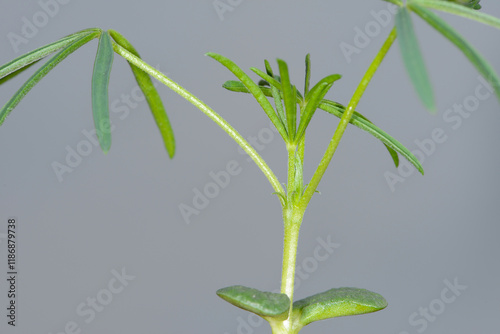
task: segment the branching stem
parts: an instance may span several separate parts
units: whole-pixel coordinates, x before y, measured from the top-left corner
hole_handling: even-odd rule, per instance
[[[340,122],[318,167],[313,176],[298,206],[301,211],[305,212],[307,206],[318,186],[335,152],[356,108],[368,85],[394,42],[397,36],[396,28],[393,29],[365,74],[352,97],[347,107],[340,120]]]
[[[159,71],[117,44],[113,42],[113,47],[114,51],[124,58],[130,63],[139,68],[165,85],[185,99],[199,109],[227,133],[252,159],[265,175],[276,192],[284,196],[284,191],[276,176],[263,159],[255,150],[231,125],[212,109],[194,95]],[[282,196],[278,196],[283,206],[285,205]]]

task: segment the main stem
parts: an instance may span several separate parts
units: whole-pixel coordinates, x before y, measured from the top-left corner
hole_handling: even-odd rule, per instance
[[[297,201],[300,197],[302,189],[301,175],[296,176],[297,168],[303,168],[297,165],[302,163],[300,157],[300,149],[303,145],[299,145],[299,152],[297,152],[297,145],[287,145],[288,157],[288,172],[287,199],[285,207],[283,209],[284,233],[283,260],[282,272],[281,293],[286,294],[289,298],[291,303],[290,306],[288,319],[279,325],[279,329],[273,329],[279,333],[293,333],[294,327],[292,315],[293,306],[294,284],[296,259],[298,246],[298,238],[303,216],[297,208]]]
[[[288,319],[283,322],[282,327],[286,331],[282,333],[293,333],[294,327],[294,320],[292,316],[293,307],[294,283],[296,264],[296,258],[297,254],[299,233],[302,217],[296,210],[288,208],[284,210],[284,243],[283,260],[282,279],[281,292],[287,295],[290,300],[290,306]]]
[[[396,28],[394,27],[365,74],[353,95],[340,120],[340,122],[321,161],[312,178],[299,204],[300,211],[305,212],[306,208],[317,188],[335,152],[356,108],[368,85],[385,57],[395,40],[397,36]]]
[[[283,209],[284,231],[284,243],[282,277],[281,292],[287,295],[291,302],[288,319],[281,323],[276,323],[272,333],[296,333],[300,329],[294,323],[293,310],[294,283],[296,264],[296,260],[298,241],[300,228],[305,210],[329,164],[357,106],[367,87],[395,40],[397,35],[395,27],[383,45],[362,79],[348,105],[333,136],[327,149],[319,165],[303,195],[301,196],[302,189],[298,189],[295,175],[296,169],[296,152],[297,146],[287,145],[288,155],[288,171],[287,198],[286,204]],[[299,146],[299,156],[303,157],[303,146]]]

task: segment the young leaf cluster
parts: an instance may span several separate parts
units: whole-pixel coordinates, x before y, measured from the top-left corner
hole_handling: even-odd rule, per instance
[[[105,154],[109,151],[111,144],[111,133],[110,129],[108,88],[113,60],[114,48],[119,45],[139,56],[131,44],[121,35],[114,30],[107,31],[97,28],[90,28],[67,36],[53,43],[49,44],[27,53],[7,63],[0,67],[0,84],[5,83],[44,58],[54,53],[57,53],[51,58],[32,75],[0,110],[0,126],[10,113],[37,83],[47,75],[51,70],[72,53],[95,38],[99,39],[94,65],[91,90],[93,117],[97,135],[101,148]],[[171,126],[160,98],[149,76],[131,65],[137,82],[147,101],[163,138],[165,146],[170,157],[175,155],[175,142]]]
[[[345,108],[342,104],[323,98],[336,80],[340,79],[340,75],[329,75],[318,82],[313,88],[309,90],[309,83],[311,64],[309,55],[306,55],[306,75],[304,91],[305,98],[289,81],[288,68],[285,62],[279,59],[277,60],[280,70],[280,75],[274,75],[269,62],[265,61],[266,72],[256,68],[250,69],[262,79],[256,85],[245,73],[234,64],[220,58],[215,58],[234,73],[238,73],[237,77],[240,81],[229,80],[222,84],[224,88],[233,92],[250,93],[258,100],[266,113],[278,130],[283,129],[282,137],[287,144],[296,144],[304,138],[306,130],[316,110],[321,109],[339,118],[343,115]],[[375,125],[359,112],[355,111],[350,123],[377,138],[385,145],[397,168],[399,164],[398,152],[411,163],[423,174],[423,168],[414,155],[398,141]],[[293,126],[296,122],[296,111],[298,104],[300,115],[299,127]],[[265,97],[273,98],[276,108],[272,108]]]

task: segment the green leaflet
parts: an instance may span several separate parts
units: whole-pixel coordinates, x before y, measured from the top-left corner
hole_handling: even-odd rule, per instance
[[[50,59],[29,78],[26,82],[11,98],[0,110],[0,126],[9,114],[19,103],[34,86],[58,64],[68,56],[82,46],[99,35],[98,30],[84,35],[65,47]]]
[[[55,42],[41,47],[25,54],[7,63],[0,67],[0,79],[19,71],[20,69],[24,68],[57,51],[69,45],[74,42],[80,38],[85,36],[89,34],[96,33],[100,32],[100,29],[92,28],[93,29],[88,29],[66,36]]]
[[[286,119],[286,115],[284,110],[283,103],[281,95],[279,88],[273,86],[268,82],[264,80],[260,80],[262,81],[271,88],[271,94],[273,98],[275,103],[275,107],[277,115],[284,127],[288,135],[288,125]],[[267,60],[265,60],[265,65],[266,71],[269,77],[272,78],[277,79],[274,76],[271,66]],[[280,79],[278,75],[277,78],[279,78]],[[267,96],[265,92],[264,94]]]
[[[342,288],[337,288],[326,291],[295,302],[293,304],[293,311],[294,317],[299,317],[299,323],[304,326],[312,322],[336,317],[363,314],[379,311],[387,307],[387,301],[381,295],[364,289],[346,287]]]
[[[435,101],[431,83],[427,71],[414,30],[409,10],[405,7],[400,7],[395,18],[398,37],[401,52],[403,60],[411,81],[418,95],[426,108],[433,113],[436,111]]]
[[[213,53],[207,53],[206,55],[214,59],[219,62],[234,74],[245,86],[248,90],[254,97],[260,105],[285,141],[287,141],[288,135],[283,125],[277,116],[272,106],[266,97],[257,84],[254,83],[251,78],[240,69],[235,63],[228,59],[220,55]]]
[[[41,59],[38,59],[33,62],[26,65],[8,74],[0,79],[0,85],[14,78],[30,68],[34,65],[38,63]]]
[[[258,75],[272,87],[274,87],[280,91],[281,92],[282,92],[282,88],[281,81],[277,80],[275,75],[274,77],[273,77],[268,74],[264,73],[264,72],[257,68],[253,68],[252,66],[251,70]]]
[[[310,81],[311,71],[311,67],[310,54],[307,54],[305,60],[305,78],[304,91],[304,95],[307,96],[309,92]]]
[[[109,105],[108,88],[114,53],[112,48],[111,39],[107,31],[103,31],[100,36],[96,57],[95,59],[92,80],[92,104],[94,123],[101,148],[105,154],[109,151],[111,144],[111,126],[109,116]]]
[[[396,169],[399,165],[399,157],[397,151],[396,151],[386,144],[384,142],[384,145],[388,151],[391,156],[396,167]],[[364,120],[370,124],[373,125],[373,123],[367,118],[359,113],[355,111],[354,111],[353,115],[360,118]],[[402,146],[405,151],[406,149],[402,144],[401,146],[401,148]],[[410,155],[412,155],[411,152],[407,151]],[[423,170],[421,170],[419,171],[423,173]],[[389,139],[391,139],[394,141],[396,141],[392,138]],[[414,159],[417,161],[419,160]],[[417,168],[419,168],[418,165]]]
[[[401,144],[393,138],[377,127],[367,118],[358,112],[354,111],[350,123],[358,127],[371,134],[375,137],[381,140],[391,156],[396,167],[400,166],[399,165],[399,157],[397,151],[391,147],[397,145],[402,151],[406,151],[405,156],[407,155],[418,163],[417,169],[422,173],[421,167],[416,158]],[[322,104],[319,108],[332,114],[340,118],[345,110],[345,106],[339,103],[325,99]],[[393,143],[391,146],[387,145],[383,140],[389,141]],[[362,123],[359,120],[360,118],[366,121]]]
[[[465,55],[478,71],[492,86],[498,98],[500,99],[500,79],[493,68],[481,55],[474,47],[470,45],[467,41],[442,19],[437,15],[416,3],[412,3],[410,9],[428,23],[461,50],[464,55]]]
[[[392,137],[369,121],[362,115],[356,112],[352,117],[350,122],[359,128],[369,133],[384,143],[388,149],[397,168],[399,159],[395,158],[395,153],[389,149],[391,149],[403,155],[408,161],[414,165],[421,174],[425,174],[422,166],[416,157],[405,147]],[[340,118],[344,111],[343,106],[339,108],[339,104],[332,101],[325,100],[320,104],[319,108],[328,112]]]
[[[247,93],[251,94],[247,87],[242,83],[239,81],[232,80],[228,80],[221,86],[224,88],[230,91],[237,92]],[[259,89],[263,92],[265,96],[272,96],[271,90],[270,87],[262,85],[258,85]]]
[[[326,94],[332,86],[334,82],[340,79],[342,77],[337,74],[328,76],[321,80],[306,94],[305,99],[305,107],[301,115],[298,129],[297,134],[295,140],[298,144],[302,137],[305,133],[306,129],[316,110]]]
[[[157,126],[160,132],[166,149],[170,158],[173,158],[175,154],[176,146],[173,130],[160,96],[153,83],[150,76],[139,68],[129,63],[137,83],[144,95],[155,120]],[[139,54],[130,42],[121,34],[114,30],[109,30],[109,33],[116,43],[137,57],[140,58]]]
[[[271,85],[271,93],[273,98],[275,102],[275,106],[277,113],[277,114],[288,134],[288,125],[286,120],[286,116],[283,105],[280,91],[275,87]]]
[[[220,289],[216,292],[218,296],[230,303],[238,307],[256,314],[265,318],[273,318],[279,320],[286,320],[288,316],[288,312],[290,307],[290,300],[286,294],[267,292],[263,292],[259,290],[238,285]]]
[[[288,139],[291,143],[295,141],[296,133],[297,129],[296,128],[297,108],[296,104],[297,100],[297,91],[295,87],[291,85],[287,64],[283,60],[279,59],[277,60],[279,68],[281,80],[281,90],[283,94],[283,98],[285,107],[288,135]]]

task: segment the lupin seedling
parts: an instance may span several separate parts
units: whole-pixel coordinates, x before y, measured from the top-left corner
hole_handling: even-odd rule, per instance
[[[108,85],[115,53],[127,61],[148,103],[169,156],[174,157],[176,146],[172,128],[163,104],[151,78],[158,80],[192,104],[212,120],[234,140],[252,159],[267,178],[282,208],[284,229],[283,262],[281,288],[279,292],[266,292],[239,285],[222,288],[216,294],[229,303],[255,314],[268,321],[274,334],[296,334],[305,326],[313,322],[336,317],[369,313],[384,309],[388,303],[380,294],[359,288],[337,287],[300,300],[294,300],[294,283],[298,238],[305,212],[333,156],[349,123],[370,134],[384,144],[397,168],[401,155],[423,173],[422,165],[408,149],[356,110],[359,102],[371,80],[394,43],[397,39],[402,57],[410,79],[425,108],[432,112],[436,111],[435,98],[412,21],[414,16],[418,16],[457,47],[488,82],[500,99],[500,80],[493,68],[469,42],[431,10],[436,10],[460,16],[500,29],[500,20],[477,10],[482,8],[477,0],[383,0],[398,6],[394,27],[376,55],[349,101],[345,104],[327,99],[326,95],[342,77],[338,74],[327,75],[312,86],[310,82],[311,72],[311,57],[306,55],[304,88],[302,92],[291,82],[287,62],[277,59],[274,69],[270,62],[264,60],[264,70],[250,68],[260,80],[256,82],[232,61],[216,53],[206,53],[236,77],[223,83],[225,90],[252,95],[269,118],[284,141],[288,156],[285,187],[258,152],[223,118],[197,97],[143,60],[129,41],[116,31],[93,28],[80,31],[23,55],[0,67],[0,84],[12,79],[35,64],[52,55],[21,87],[0,110],[0,125],[26,94],[58,64],[93,39],[99,39],[91,84],[92,110],[97,135],[102,151],[107,154],[111,147],[111,136],[109,114]],[[312,118],[319,109],[341,119],[318,166],[310,180],[304,180],[305,137]]]

